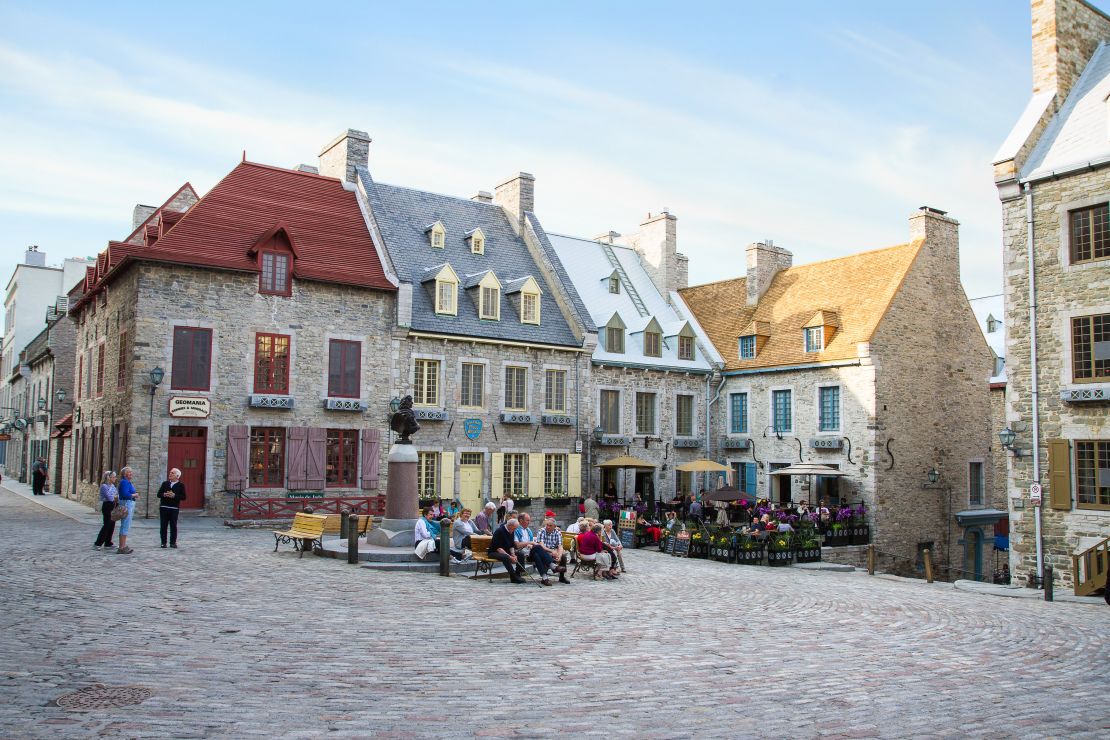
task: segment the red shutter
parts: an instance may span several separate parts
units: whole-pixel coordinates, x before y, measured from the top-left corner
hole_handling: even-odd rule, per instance
[[[292,489],[305,489],[307,485],[307,461],[308,427],[291,427],[289,431],[287,442],[286,460],[288,481],[288,487]]]
[[[314,428],[308,428],[307,460],[306,473],[306,488],[314,490],[323,489],[325,485],[325,465],[327,430],[323,428]]]
[[[380,434],[378,429],[362,429],[361,464],[362,469],[361,478],[361,488],[366,489],[378,489],[379,478]]]
[[[244,491],[248,487],[249,477],[249,428],[244,425],[229,425],[227,429],[227,489],[231,491]]]

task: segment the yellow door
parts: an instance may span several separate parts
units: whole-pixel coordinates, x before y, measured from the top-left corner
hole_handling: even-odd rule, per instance
[[[480,511],[481,505],[482,475],[482,465],[460,465],[460,497],[462,507],[469,508],[476,513]]]

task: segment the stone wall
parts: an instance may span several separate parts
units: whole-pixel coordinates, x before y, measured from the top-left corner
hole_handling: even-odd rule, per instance
[[[1032,0],[1033,93],[1056,89],[1061,102],[1081,74],[1100,41],[1110,38],[1110,18],[1083,0]]]

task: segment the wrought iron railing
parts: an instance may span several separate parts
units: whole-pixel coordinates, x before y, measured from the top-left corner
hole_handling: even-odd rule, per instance
[[[236,496],[233,511],[233,519],[275,519],[292,518],[295,514],[309,509],[318,514],[337,514],[344,510],[359,514],[382,515],[385,509],[385,496],[339,496],[312,498],[260,498]]]

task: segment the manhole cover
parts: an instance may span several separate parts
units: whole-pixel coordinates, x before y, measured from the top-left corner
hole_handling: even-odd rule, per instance
[[[137,704],[142,702],[151,696],[151,691],[144,688],[132,686],[114,686],[94,685],[64,695],[56,699],[54,703],[59,707],[71,711],[86,711],[122,707]]]

